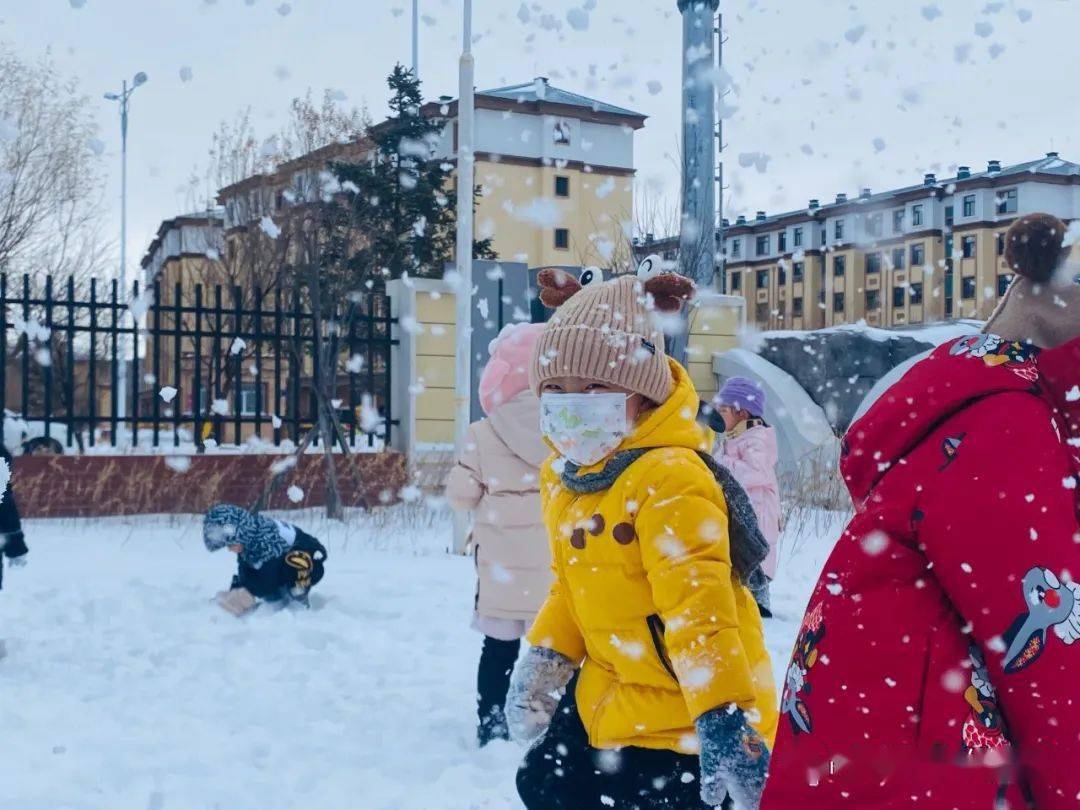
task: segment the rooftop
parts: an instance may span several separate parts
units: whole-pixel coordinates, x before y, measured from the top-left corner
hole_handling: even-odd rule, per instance
[[[644,114],[594,99],[551,85],[546,77],[538,77],[531,82],[486,90],[478,91],[477,95],[506,99],[522,103],[544,102],[585,108],[593,111],[625,116],[643,118]]]
[[[959,167],[958,173],[952,177],[938,178],[932,174],[925,175],[922,183],[870,194],[861,193],[811,207],[779,213],[760,218],[747,217],[745,222],[731,222],[728,227],[757,227],[792,218],[816,215],[854,206],[884,203],[901,196],[928,189],[947,189],[951,186],[963,187],[991,181],[999,182],[1004,178],[1015,179],[1022,175],[1047,176],[1058,178],[1077,178],[1076,182],[1080,183],[1080,164],[1063,159],[1057,152],[1048,152],[1045,157],[1008,166],[1000,166],[1000,161],[988,161],[986,170],[978,172],[964,171],[967,167]]]

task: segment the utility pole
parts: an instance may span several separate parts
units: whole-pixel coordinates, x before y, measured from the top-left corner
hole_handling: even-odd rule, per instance
[[[418,45],[419,35],[419,0],[412,0],[412,70],[414,77],[419,78]]]
[[[723,252],[724,240],[723,202],[724,182],[723,149],[724,151],[722,118],[717,115],[716,132],[717,162],[717,182],[716,249],[718,253],[718,285],[720,293],[727,294],[726,257]],[[723,51],[724,37],[721,13],[716,16],[716,63],[718,74],[723,70]]]
[[[464,450],[471,417],[471,334],[473,239],[474,135],[474,60],[471,52],[472,0],[464,0],[464,18],[463,47],[459,65],[456,257],[458,279],[456,298],[455,413],[455,450],[459,457]],[[454,526],[454,550],[459,553],[464,552],[466,540],[466,518],[456,511]]]
[[[121,219],[119,285],[121,300],[127,304],[131,292],[127,285],[126,260],[126,182],[128,110],[130,96],[136,89],[147,81],[146,72],[136,72],[129,89],[127,80],[122,81],[122,89],[120,93],[105,93],[105,99],[119,102],[121,130],[122,184],[121,191]],[[117,390],[112,393],[116,400],[118,417],[122,420],[126,417],[127,365],[126,339],[122,338],[119,343],[120,356],[117,371]],[[113,362],[117,363],[117,358],[113,357]]]
[[[678,0],[678,8],[683,18],[682,49],[683,154],[682,159],[682,202],[680,226],[680,272],[691,279],[702,289],[711,283],[714,271],[716,212],[716,129],[715,86],[711,75],[715,65],[716,15],[720,0]],[[669,351],[679,362],[685,362],[688,326],[669,338]]]

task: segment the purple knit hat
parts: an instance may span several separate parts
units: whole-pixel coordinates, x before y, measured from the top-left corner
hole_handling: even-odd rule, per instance
[[[753,380],[745,377],[737,376],[728,379],[713,400],[715,406],[725,405],[738,409],[745,410],[754,416],[761,417],[764,411],[766,399],[766,394],[760,384]]]

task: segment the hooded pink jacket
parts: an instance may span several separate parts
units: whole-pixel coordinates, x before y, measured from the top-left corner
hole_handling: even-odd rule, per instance
[[[775,577],[779,550],[780,522],[780,510],[779,487],[776,472],[778,456],[777,442],[774,428],[763,425],[755,425],[732,437],[720,436],[718,447],[714,455],[715,459],[730,470],[746,491],[756,514],[762,533],[769,545],[769,553],[762,565],[765,574],[770,580]]]
[[[523,391],[491,412],[489,416],[470,425],[466,449],[451,472],[446,489],[447,498],[455,509],[474,511],[473,541],[475,548],[478,579],[477,612],[479,616],[531,622],[547,595],[552,577],[548,537],[542,522],[539,491],[539,467],[551,452],[544,443],[539,430],[539,401],[530,391]]]

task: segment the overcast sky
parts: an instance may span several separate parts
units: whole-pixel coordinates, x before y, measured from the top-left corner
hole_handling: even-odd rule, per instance
[[[1067,158],[1080,159],[1078,138],[1080,1],[1072,0],[813,0],[744,0],[721,3],[728,37],[723,56],[735,87],[727,102],[737,109],[725,123],[726,215],[804,207],[808,198],[919,182],[924,171],[950,172],[959,163],[980,171],[991,157],[1011,164],[1057,149]],[[410,61],[409,0],[0,0],[0,39],[30,58],[51,50],[61,68],[78,77],[97,109],[111,169],[109,188],[114,220],[119,221],[119,131],[115,105],[100,98],[139,69],[151,78],[133,97],[129,138],[129,258],[134,268],[161,220],[181,212],[185,196],[177,190],[204,156],[210,135],[219,121],[250,105],[258,128],[268,134],[279,125],[292,97],[328,87],[343,92],[349,104],[366,103],[375,117],[385,113],[385,77],[395,61]],[[677,193],[681,25],[674,0],[474,0],[478,88],[483,89],[548,76],[553,84],[641,111],[650,117],[635,144],[641,181]],[[455,93],[461,0],[421,0],[421,75],[427,97]]]

